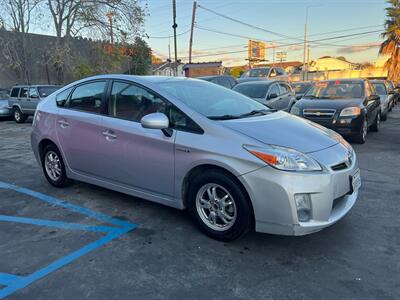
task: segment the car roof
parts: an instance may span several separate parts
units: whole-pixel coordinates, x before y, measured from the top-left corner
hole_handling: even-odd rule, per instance
[[[371,83],[383,83],[383,84],[387,81],[383,80],[376,79],[374,80],[370,80]]]
[[[273,83],[287,83],[286,81],[278,80],[256,80],[254,81],[247,81],[239,83],[238,85],[261,85],[268,86],[272,84]]]
[[[211,76],[207,76],[195,77],[198,79],[211,79],[221,77],[225,77],[232,78],[232,76],[226,75],[209,75]]]
[[[41,87],[61,87],[59,88],[63,87],[59,85],[16,85],[12,87],[15,88],[19,88],[26,87],[30,88]]]

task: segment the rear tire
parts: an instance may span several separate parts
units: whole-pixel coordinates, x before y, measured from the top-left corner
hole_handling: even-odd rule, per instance
[[[27,115],[23,114],[19,108],[17,107],[15,107],[14,110],[14,114],[13,114],[15,122],[18,123],[24,123],[28,117]]]
[[[378,132],[380,127],[380,123],[381,117],[380,112],[378,112],[373,125],[371,127],[371,131],[376,132]]]
[[[55,187],[59,188],[67,186],[71,183],[71,180],[67,178],[65,165],[62,158],[61,154],[57,147],[53,144],[51,144],[46,146],[42,153],[41,157],[42,167],[44,174],[48,182]]]
[[[196,176],[190,184],[188,192],[188,208],[190,215],[204,233],[214,239],[222,241],[232,241],[241,237],[247,233],[252,228],[253,220],[253,210],[248,196],[235,177],[219,170],[210,170]]]

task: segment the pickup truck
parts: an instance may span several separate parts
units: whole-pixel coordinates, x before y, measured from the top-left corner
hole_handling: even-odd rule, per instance
[[[8,100],[8,107],[13,111],[14,120],[18,123],[24,123],[29,116],[34,115],[37,106],[40,101],[54,92],[60,88],[60,86],[46,85],[19,85],[12,88],[10,96]]]

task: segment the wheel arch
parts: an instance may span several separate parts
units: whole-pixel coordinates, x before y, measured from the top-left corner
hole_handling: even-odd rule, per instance
[[[239,186],[247,196],[251,207],[253,221],[252,219],[253,228],[255,223],[255,217],[253,203],[250,194],[247,190],[245,186],[238,176],[228,169],[222,166],[210,163],[206,163],[195,166],[186,173],[182,182],[181,189],[181,194],[182,200],[184,207],[187,207],[187,200],[188,202],[187,196],[189,188],[190,183],[193,178],[199,174],[212,170],[215,170],[223,173],[229,176],[238,183]]]

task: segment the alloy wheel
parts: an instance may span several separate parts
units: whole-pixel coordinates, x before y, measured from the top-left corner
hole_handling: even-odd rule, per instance
[[[204,224],[210,228],[217,231],[225,231],[231,228],[235,223],[237,215],[237,210],[234,198],[231,195],[223,186],[214,183],[210,183],[201,187],[198,192],[196,198],[196,208],[199,215]]]
[[[48,151],[45,157],[45,169],[47,174],[51,180],[55,181],[59,180],[62,174],[61,165],[60,159],[56,153],[52,151]]]

